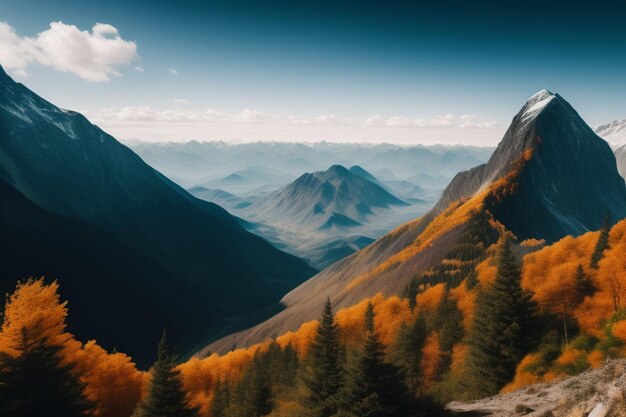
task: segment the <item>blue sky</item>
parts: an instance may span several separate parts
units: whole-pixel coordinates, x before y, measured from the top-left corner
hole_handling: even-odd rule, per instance
[[[626,117],[626,5],[622,1],[585,3],[548,1],[520,3],[516,8],[503,1],[453,1],[423,2],[350,0],[326,1],[172,1],[128,2],[3,0],[0,21],[10,25],[14,48],[24,51],[34,45],[28,58],[0,53],[0,63],[16,78],[46,98],[63,107],[79,110],[119,138],[172,139],[392,141],[396,142],[497,143],[513,115],[531,94],[545,87],[564,96],[592,126]],[[83,50],[68,51],[58,30],[38,39],[38,34],[49,30],[52,21],[77,26],[76,37],[83,31],[92,36],[95,23],[112,25],[119,33],[108,30],[103,36],[109,39],[120,38],[110,54],[96,45],[96,52]],[[25,61],[16,67],[18,57]]]

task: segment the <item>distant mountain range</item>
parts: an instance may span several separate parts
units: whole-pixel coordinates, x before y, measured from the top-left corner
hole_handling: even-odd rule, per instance
[[[305,258],[314,266],[320,268],[325,267],[365,246],[388,230],[428,209],[432,203],[425,201],[410,205],[392,194],[375,176],[358,165],[348,169],[340,165],[333,165],[327,170],[304,174],[291,183],[279,189],[260,196],[239,197],[221,190],[210,190],[197,186],[190,188],[190,192],[200,198],[225,204],[233,213],[245,220],[244,227],[266,238],[277,246]]]
[[[455,269],[445,269],[447,257],[455,247],[461,247],[465,242],[465,232],[474,217],[490,218],[488,228],[500,233],[513,233],[518,242],[531,238],[551,242],[568,235],[577,235],[600,228],[606,216],[614,223],[626,217],[626,188],[624,180],[618,174],[615,158],[607,142],[598,137],[561,96],[543,90],[532,96],[515,117],[499,145],[487,163],[457,174],[432,210],[420,218],[402,225],[360,251],[334,264],[289,293],[281,301],[287,308],[270,319],[252,328],[229,336],[208,346],[199,355],[212,351],[224,352],[240,346],[246,346],[296,329],[304,322],[315,319],[327,296],[337,308],[349,307],[374,294],[400,295],[416,277],[431,277],[439,270],[444,281],[461,272]]]
[[[85,340],[94,338],[107,347],[116,347],[130,354],[143,365],[153,356],[154,345],[164,327],[168,328],[175,342],[185,352],[228,329],[249,325],[273,309],[282,295],[316,272],[301,260],[278,250],[262,239],[244,230],[235,218],[218,206],[194,197],[142,161],[137,155],[76,112],[60,109],[13,80],[0,67],[0,219],[4,243],[0,255],[0,291],[5,292],[14,287],[17,279],[39,276],[60,280],[64,296],[71,300],[71,330]],[[176,155],[186,163],[198,160],[194,154]]]
[[[294,143],[271,143],[263,142],[240,144],[227,144],[223,142],[151,143],[133,141],[128,145],[148,163],[185,188],[198,185],[211,189],[221,189],[235,194],[249,191],[260,184],[287,185],[305,172],[322,171],[335,164],[349,167],[356,165],[364,168],[381,180],[405,180],[413,176],[413,184],[427,189],[433,188],[440,192],[456,173],[486,161],[495,148],[487,147],[465,146],[424,145],[404,146],[389,144],[345,144],[321,142],[308,144]],[[236,174],[249,181],[247,185],[229,183],[226,179],[232,174]],[[423,178],[424,182],[414,182]]]

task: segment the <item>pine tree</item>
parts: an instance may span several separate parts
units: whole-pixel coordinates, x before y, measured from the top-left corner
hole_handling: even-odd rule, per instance
[[[495,281],[490,289],[480,291],[476,303],[476,310],[469,340],[469,363],[471,367],[471,385],[467,387],[477,396],[485,396],[497,393],[499,389],[513,378],[517,364],[530,349],[534,340],[536,321],[536,304],[531,300],[532,294],[522,289],[520,267],[512,251],[510,241],[506,240],[501,246],[498,256],[498,267]]]
[[[607,215],[604,222],[603,228],[602,228],[597,242],[591,257],[590,264],[591,268],[597,269],[599,261],[603,258],[603,254],[605,250],[609,248],[609,236],[611,228],[610,217]]]
[[[269,373],[270,355],[265,354],[261,354],[257,351],[238,388],[238,399],[235,413],[237,417],[258,417],[268,415],[272,410],[272,384]]]
[[[337,409],[336,396],[343,384],[342,353],[342,347],[339,340],[339,329],[334,320],[334,315],[329,298],[325,305],[322,317],[314,341],[309,349],[305,373],[303,379],[308,392],[305,402],[307,409],[315,416],[325,417],[333,415]]]
[[[72,366],[63,364],[60,346],[52,345],[43,339],[30,340],[27,329],[23,329],[16,355],[0,352],[0,415],[15,417],[76,417],[90,415],[94,405],[84,397],[84,392],[85,385],[81,383]]]
[[[298,355],[296,351],[291,344],[289,344],[282,349],[280,364],[280,372],[277,377],[275,381],[277,384],[281,384],[289,386],[293,386],[296,378],[297,372],[299,368],[300,362]]]
[[[368,334],[374,332],[374,324],[375,316],[373,304],[369,301],[366,307],[365,318],[365,329]]]
[[[211,404],[211,411],[210,415],[213,417],[227,417],[227,411],[230,405],[230,388],[229,383],[218,378],[215,389],[215,394],[213,400]]]
[[[392,349],[393,361],[396,365],[400,366],[406,378],[408,389],[414,394],[418,392],[422,375],[422,369],[421,365],[422,357],[422,350],[424,346],[427,335],[426,321],[423,314],[419,314],[413,322],[409,325],[402,325],[396,338],[395,344]]]
[[[415,310],[416,304],[416,298],[419,293],[420,287],[420,282],[418,277],[414,277],[411,281],[406,287],[403,294],[403,297],[408,299],[411,311]]]
[[[185,391],[183,390],[180,372],[176,367],[177,363],[177,357],[171,353],[168,345],[166,332],[164,331],[158,347],[157,359],[151,370],[151,378],[146,397],[140,401],[132,417],[198,417],[198,410],[188,405]]]
[[[373,310],[369,304],[366,314],[366,328],[368,335],[363,351],[356,354],[349,371],[346,385],[342,391],[340,406],[343,415],[354,415],[362,417],[407,417],[410,403],[410,396],[403,382],[404,377],[398,367],[384,360],[384,347],[378,335],[373,329]]]
[[[468,274],[465,281],[466,287],[467,290],[471,290],[475,288],[479,285],[478,276],[477,272],[473,268]]]
[[[446,290],[435,312],[432,322],[432,328],[437,330],[439,334],[439,343],[442,356],[437,372],[437,378],[441,379],[452,363],[452,354],[454,346],[464,338],[463,316],[456,303],[449,295],[449,286],[446,285]]]
[[[576,271],[575,276],[575,284],[576,302],[581,303],[586,296],[590,296],[594,294],[596,290],[594,284],[589,277],[585,272],[582,265],[579,264]]]

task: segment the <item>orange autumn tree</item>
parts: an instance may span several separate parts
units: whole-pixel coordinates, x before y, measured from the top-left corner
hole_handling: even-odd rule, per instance
[[[143,381],[142,373],[138,371],[128,356],[120,353],[110,354],[92,341],[84,345],[66,330],[66,319],[68,314],[67,301],[61,301],[58,291],[59,287],[57,281],[46,284],[43,278],[18,283],[16,290],[7,300],[4,309],[3,322],[0,331],[0,351],[9,355],[19,355],[18,347],[22,333],[26,330],[32,339],[41,340],[50,345],[59,347],[64,365],[72,367],[85,386],[84,393],[95,405],[94,415],[101,417],[128,417],[132,412],[141,394]]]

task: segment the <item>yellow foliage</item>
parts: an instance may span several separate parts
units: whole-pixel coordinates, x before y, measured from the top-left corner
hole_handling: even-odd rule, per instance
[[[448,208],[431,221],[412,243],[402,250],[390,257],[367,273],[361,274],[348,283],[346,288],[351,289],[374,277],[411,258],[430,246],[437,238],[468,221],[472,213],[477,210],[482,209],[484,199],[492,190],[492,186],[469,200],[455,202],[451,203]],[[418,226],[420,222],[411,224]]]
[[[564,305],[553,305],[560,300],[565,304],[571,306],[574,296],[573,292],[575,288],[574,283],[576,268],[580,265],[587,266],[597,239],[597,233],[593,232],[575,238],[568,236],[556,243],[524,256],[522,284],[534,292],[536,301],[543,307],[552,313],[561,314]]]
[[[468,290],[465,284],[459,286],[450,290],[450,295],[454,301],[456,301],[457,305],[463,316],[463,325],[467,333],[471,327],[474,315],[475,303],[477,292]]]
[[[66,332],[67,302],[61,302],[58,292],[58,285],[56,281],[47,286],[42,278],[18,283],[15,293],[11,294],[5,307],[4,318],[0,333],[0,350],[10,354],[16,354],[16,348],[19,344],[23,329],[28,330],[28,337],[32,340],[46,339],[49,344],[62,347],[72,336]]]
[[[462,371],[466,361],[468,350],[468,346],[463,343],[458,343],[453,347],[451,367],[450,369],[453,374],[458,374]]]
[[[380,293],[369,299],[365,299],[353,306],[341,309],[336,314],[336,321],[340,328],[340,333],[342,342],[349,346],[357,346],[365,340],[365,313],[368,303],[371,302],[374,308],[375,318],[374,324],[375,330],[380,336],[382,342],[386,345],[390,345],[395,339],[397,333],[402,323],[406,323],[414,316],[411,311],[407,300],[403,300],[396,296],[386,298]]]
[[[545,239],[542,239],[530,238],[520,242],[521,246],[530,248],[540,246],[545,244],[546,243]]]
[[[305,356],[310,345],[313,341],[317,332],[317,329],[319,325],[318,321],[315,320],[302,324],[296,332],[289,332],[276,338],[276,342],[283,348],[290,344],[296,351],[301,358]]]
[[[208,414],[213,398],[215,385],[218,380],[227,381],[235,381],[241,376],[258,349],[265,350],[269,345],[269,341],[243,349],[238,349],[221,356],[216,354],[203,359],[193,358],[179,366],[183,379],[184,387],[189,394],[191,403],[199,407],[204,415]],[[341,342],[347,345],[355,347],[362,343],[365,335],[364,329],[365,312],[369,301],[374,306],[375,318],[375,329],[380,335],[382,343],[389,345],[394,341],[401,324],[410,321],[414,316],[409,307],[408,301],[395,296],[386,298],[380,293],[369,299],[365,299],[357,304],[337,311],[335,315],[335,320],[339,327]],[[276,342],[282,347],[291,344],[301,357],[305,356],[308,348],[315,338],[318,325],[318,321],[310,321],[301,325],[298,330],[286,333],[276,338]]]
[[[441,301],[445,293],[445,284],[441,283],[428,288],[423,292],[417,295],[416,300],[416,310],[421,313],[434,311]]]
[[[562,366],[573,364],[581,355],[585,354],[579,350],[575,349],[567,349],[556,359],[555,363]]]
[[[597,368],[601,366],[604,360],[604,355],[601,351],[597,350],[594,350],[587,355],[587,361],[593,368]]]
[[[188,394],[191,404],[200,408],[202,415],[208,415],[214,394],[213,390],[218,381],[236,381],[242,376],[245,370],[252,360],[257,350],[265,351],[271,342],[267,342],[257,344],[245,349],[238,349],[221,356],[217,354],[213,354],[205,358],[201,359],[195,357],[182,364],[178,368],[181,373],[184,387]]]
[[[459,268],[465,264],[469,263],[468,262],[464,262],[458,259],[443,259],[441,262],[442,265],[451,266],[455,266],[458,268]]]
[[[626,342],[626,320],[621,320],[613,324],[612,329],[612,334],[619,339],[624,342]]]
[[[423,376],[423,383],[424,387],[430,387],[436,380],[437,374],[442,358],[442,353],[440,349],[439,332],[433,331],[426,339],[424,347],[423,347],[421,364]]]
[[[477,279],[483,287],[489,287],[495,280],[497,272],[497,267],[492,256],[479,263],[475,268],[477,275]]]
[[[86,391],[87,396],[98,403],[97,416],[127,416],[133,411],[143,392],[145,378],[145,374],[137,370],[130,357],[122,353],[109,354],[93,340],[86,343],[81,349],[77,349],[73,358],[77,368],[87,386]],[[78,341],[73,343],[80,344]]]
[[[542,377],[529,370],[530,367],[536,366],[541,359],[541,355],[537,353],[532,353],[527,355],[526,355],[518,365],[516,369],[516,374],[514,379],[501,390],[503,392],[511,392],[527,385],[539,382]]]
[[[95,414],[100,417],[128,417],[133,411],[142,393],[144,376],[136,367],[129,357],[121,353],[110,354],[93,341],[83,344],[76,340],[73,335],[66,331],[67,302],[61,302],[58,291],[59,287],[57,281],[47,285],[43,279],[31,280],[19,283],[15,291],[8,299],[4,312],[4,322],[0,331],[0,350],[11,355],[20,354],[16,348],[22,329],[26,330],[31,339],[44,340],[50,344],[62,347],[61,353],[65,363],[73,366],[77,374],[86,385],[85,394],[97,404]]]

